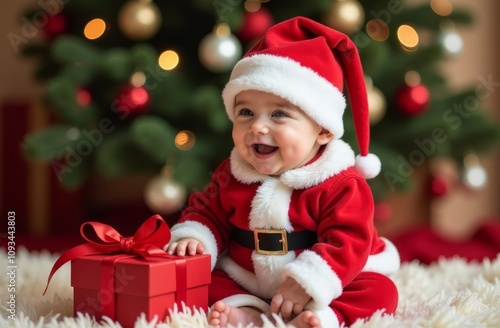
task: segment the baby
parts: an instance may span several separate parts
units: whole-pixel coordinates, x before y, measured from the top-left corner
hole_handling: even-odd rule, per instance
[[[178,223],[172,227],[172,241],[164,247],[169,254],[188,255],[207,253],[212,255],[212,282],[209,289],[210,310],[207,321],[215,327],[243,324],[263,325],[263,316],[278,315],[288,324],[298,327],[339,327],[342,323],[350,325],[359,318],[365,318],[382,308],[389,314],[395,311],[398,300],[397,288],[387,275],[398,270],[400,264],[398,252],[390,241],[378,236],[373,221],[373,196],[365,179],[376,176],[380,170],[380,160],[369,152],[369,127],[366,91],[360,60],[354,43],[345,35],[304,17],[296,17],[273,26],[235,66],[222,95],[227,113],[233,124],[232,136],[235,146],[229,157],[218,166],[206,191],[193,194]],[[342,116],[346,105],[342,92],[343,82],[348,88],[360,154],[356,158],[350,146],[340,139],[343,134]]]

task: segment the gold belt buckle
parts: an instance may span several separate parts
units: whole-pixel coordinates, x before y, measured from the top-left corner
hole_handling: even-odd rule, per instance
[[[283,255],[288,253],[287,233],[285,229],[275,230],[258,229],[254,229],[253,234],[254,232],[254,240],[255,250],[258,254],[269,255]],[[261,250],[260,248],[259,237],[258,239],[259,234],[272,234],[278,233],[281,234],[281,239],[279,240],[282,246],[282,249],[277,251]]]

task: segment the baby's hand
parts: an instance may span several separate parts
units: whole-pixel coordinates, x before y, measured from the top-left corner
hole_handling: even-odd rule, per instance
[[[305,310],[304,306],[312,299],[306,292],[304,288],[295,280],[289,277],[280,286],[271,301],[271,313],[281,314],[286,323]]]
[[[176,242],[170,243],[164,246],[164,250],[171,255],[175,254],[180,256],[189,255],[201,254],[205,251],[203,244],[195,238],[184,238]]]

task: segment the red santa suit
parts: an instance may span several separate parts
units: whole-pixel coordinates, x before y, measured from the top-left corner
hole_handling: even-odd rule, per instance
[[[369,187],[365,180],[353,167],[355,159],[352,149],[341,140],[333,140],[308,165],[287,171],[277,178],[260,174],[243,161],[235,150],[229,159],[223,162],[214,173],[211,183],[205,192],[192,195],[179,223],[172,227],[172,242],[185,237],[195,237],[203,243],[207,253],[212,255],[213,265],[224,272],[242,288],[238,290],[224,285],[225,279],[218,273],[214,280],[211,289],[216,296],[213,301],[223,296],[225,302],[235,306],[254,306],[266,312],[270,309],[266,301],[271,299],[279,285],[288,277],[294,278],[313,299],[306,307],[317,312],[322,319],[323,327],[333,327],[332,322],[351,320],[384,308],[389,312],[394,311],[397,300],[396,289],[387,278],[380,276],[361,284],[356,278],[363,272],[389,274],[398,270],[400,261],[397,250],[391,242],[378,236],[373,223],[373,198]],[[262,229],[284,229],[289,232],[308,230],[317,232],[318,240],[310,249],[291,251],[284,255],[264,255],[243,246],[232,238],[233,227],[247,230]],[[351,311],[336,313],[335,304],[329,305],[341,296],[344,289],[354,282],[361,289],[349,292],[356,294],[356,298],[349,300]]]
[[[197,238],[205,247],[205,252],[212,255],[213,279],[210,291],[211,301],[222,300],[233,306],[252,306],[268,312],[269,302],[282,282],[289,277],[295,279],[313,299],[305,306],[316,313],[324,327],[338,327],[340,323],[351,324],[354,320],[368,316],[378,309],[384,309],[391,314],[395,309],[398,297],[396,287],[386,275],[398,270],[400,262],[397,250],[389,240],[379,237],[373,223],[373,198],[365,178],[375,177],[380,170],[380,162],[376,156],[369,153],[369,125],[367,96],[360,59],[355,44],[345,35],[302,16],[274,25],[247,53],[235,66],[222,94],[225,108],[230,120],[234,120],[235,95],[245,90],[255,90],[273,93],[298,107],[313,120],[332,134],[334,138],[306,165],[286,171],[279,176],[269,176],[261,174],[243,160],[235,150],[214,172],[210,185],[205,191],[193,194],[178,224],[172,227],[172,242],[187,237]],[[318,239],[305,249],[290,250],[283,255],[269,255],[243,245],[234,234],[236,228],[250,231],[283,229],[294,235],[302,231],[314,231]],[[360,155],[355,156],[350,146],[340,140],[344,132],[342,116],[346,105],[342,90],[344,81],[348,89]]]

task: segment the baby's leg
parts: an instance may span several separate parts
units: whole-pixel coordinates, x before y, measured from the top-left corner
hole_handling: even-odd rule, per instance
[[[378,273],[372,272],[361,272],[351,283],[345,286],[342,294],[330,304],[340,323],[345,323],[346,327],[352,325],[357,319],[369,317],[378,310],[384,309],[386,314],[391,314],[395,312],[398,302],[398,293],[397,288],[390,278]]]
[[[239,324],[246,326],[251,323],[262,326],[263,322],[260,316],[261,312],[255,308],[247,307],[235,307],[228,305],[221,301],[218,301],[213,305],[211,310],[208,315],[208,323],[217,328],[223,328],[230,324],[236,326]]]
[[[313,312],[306,310],[288,322],[287,325],[291,325],[297,328],[321,328],[321,323],[318,318]]]

